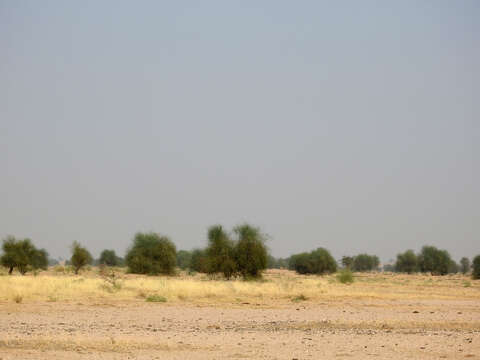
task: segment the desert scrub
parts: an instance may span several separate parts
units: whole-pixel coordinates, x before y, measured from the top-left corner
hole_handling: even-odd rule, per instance
[[[350,284],[354,282],[354,278],[352,272],[348,269],[344,269],[338,273],[336,277],[338,282],[342,283],[343,284]]]
[[[301,294],[297,296],[292,299],[292,302],[296,302],[305,301],[309,299],[305,296],[305,295]]]
[[[19,294],[15,294],[13,297],[14,302],[18,304],[22,303],[23,299],[23,296]]]
[[[167,302],[167,299],[165,297],[157,295],[151,295],[146,298],[147,303],[148,302]]]

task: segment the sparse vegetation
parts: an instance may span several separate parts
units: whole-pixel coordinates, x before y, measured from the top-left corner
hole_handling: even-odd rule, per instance
[[[295,296],[292,300],[293,302],[297,302],[304,301],[308,300],[308,299],[305,295],[301,294],[297,296]]]
[[[346,269],[342,269],[337,275],[337,279],[340,283],[345,284],[350,284],[354,282],[354,278],[352,273],[347,267]]]
[[[147,302],[167,302],[167,299],[165,297],[157,295],[149,295],[151,296],[147,296],[146,299]]]

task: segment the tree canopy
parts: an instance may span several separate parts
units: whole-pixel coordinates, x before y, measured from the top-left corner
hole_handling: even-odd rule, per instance
[[[154,275],[161,274],[171,275],[175,273],[176,260],[176,248],[169,238],[155,233],[137,233],[134,238],[132,247],[129,250],[126,256],[126,263],[128,266],[130,272],[141,274],[150,274]]]
[[[44,249],[36,249],[31,240],[27,238],[22,240],[18,240],[12,236],[8,236],[3,242],[2,249],[4,254],[1,256],[0,261],[3,266],[9,268],[9,274],[11,274],[15,268],[23,275],[31,269],[46,269],[48,265],[48,252]]]

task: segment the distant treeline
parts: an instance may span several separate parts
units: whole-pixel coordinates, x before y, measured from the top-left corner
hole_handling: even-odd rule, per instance
[[[393,272],[412,273],[422,272],[437,275],[461,272],[465,274],[472,270],[472,278],[480,279],[480,255],[476,256],[471,263],[467,257],[463,257],[458,265],[447,251],[431,246],[424,246],[417,255],[411,249],[397,255],[396,263],[384,265],[381,270],[378,255],[360,254],[353,256],[343,256],[338,264],[327,249],[321,247],[309,252],[295,254],[287,258],[275,258],[269,254],[265,241],[266,237],[259,228],[245,223],[235,227],[230,233],[220,225],[211,226],[207,233],[207,245],[204,249],[184,250],[177,251],[176,246],[168,237],[153,233],[136,233],[132,246],[128,249],[125,258],[118,257],[114,250],[103,250],[99,258],[94,260],[89,251],[78,242],[74,242],[71,248],[72,256],[67,262],[77,274],[84,267],[91,264],[109,266],[127,266],[130,273],[157,275],[160,274],[173,275],[178,267],[183,270],[221,276],[227,279],[238,277],[246,279],[259,277],[266,268],[289,269],[301,274],[327,274],[336,272],[339,267],[357,272],[376,271],[380,270]],[[7,268],[10,275],[16,268],[21,274],[46,268],[50,264],[54,264],[45,249],[37,249],[30,239],[19,240],[9,235],[3,242],[0,263]]]

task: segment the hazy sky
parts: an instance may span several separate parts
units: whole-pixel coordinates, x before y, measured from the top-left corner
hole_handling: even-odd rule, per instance
[[[0,0],[0,236],[30,237],[38,247],[45,247],[53,257],[66,256],[74,239],[86,245],[95,257],[104,248],[113,248],[122,256],[137,231],[154,231],[170,236],[180,250],[205,246],[207,226],[218,223],[230,228],[245,221],[257,225],[271,237],[268,243],[275,257],[326,246],[336,258],[361,252],[378,254],[384,261],[409,248],[419,250],[425,243],[448,249],[455,258],[480,254],[480,1],[32,1]]]

